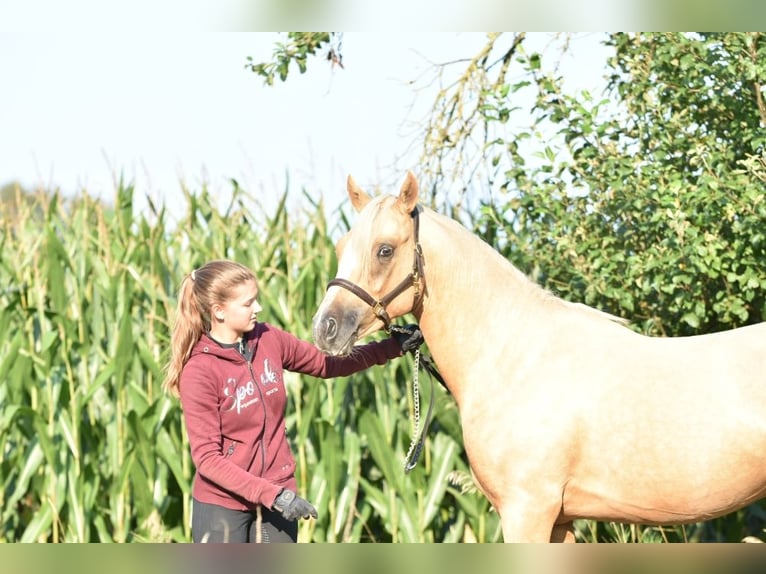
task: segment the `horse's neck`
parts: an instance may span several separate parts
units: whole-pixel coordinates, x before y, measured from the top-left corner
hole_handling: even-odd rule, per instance
[[[543,304],[552,297],[489,245],[456,221],[429,210],[421,243],[424,251],[426,284],[429,296],[423,312],[429,315],[452,316],[456,322],[463,321],[470,325],[477,319],[476,314],[485,311],[491,311],[489,305],[493,302],[501,302],[505,307],[510,299],[524,300],[525,306]]]
[[[459,378],[468,361],[464,360],[465,355],[477,357],[490,339],[504,335],[529,320],[530,315],[542,308],[551,297],[492,248],[457,222],[428,210],[426,219],[421,227],[421,242],[424,253],[427,296],[418,318],[430,350],[446,378],[453,373]]]

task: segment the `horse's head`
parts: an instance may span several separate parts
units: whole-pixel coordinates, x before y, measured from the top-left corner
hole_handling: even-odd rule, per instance
[[[347,183],[348,196],[359,216],[352,228],[337,244],[338,270],[336,278],[332,280],[313,320],[314,339],[318,347],[329,355],[347,355],[357,340],[383,327],[388,329],[390,320],[411,311],[423,293],[422,258],[417,237],[417,213],[418,185],[413,174],[409,171],[398,196],[382,196],[372,199],[349,177]]]

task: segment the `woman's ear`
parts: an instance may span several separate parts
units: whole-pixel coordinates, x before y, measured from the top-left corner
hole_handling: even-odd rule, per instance
[[[212,317],[219,321],[223,321],[224,319],[224,312],[222,306],[218,304],[214,304],[212,307]]]

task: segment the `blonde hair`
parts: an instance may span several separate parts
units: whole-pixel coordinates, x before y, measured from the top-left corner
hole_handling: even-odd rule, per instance
[[[189,359],[194,347],[204,333],[210,331],[211,321],[211,312],[213,305],[225,303],[231,296],[232,290],[246,282],[256,280],[254,273],[244,265],[228,260],[216,260],[206,263],[183,278],[179,291],[177,309],[171,336],[171,356],[165,370],[166,374],[163,384],[163,390],[177,397],[180,395],[180,377],[184,366]]]

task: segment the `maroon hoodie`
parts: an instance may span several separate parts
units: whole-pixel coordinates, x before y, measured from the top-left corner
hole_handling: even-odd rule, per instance
[[[260,503],[270,508],[283,486],[295,490],[295,463],[286,434],[285,420],[286,394],[282,369],[323,378],[346,376],[376,364],[381,365],[403,353],[394,338],[356,347],[351,357],[331,357],[324,354],[313,345],[267,323],[260,323],[243,338],[246,346],[244,355],[236,348],[221,345],[206,335],[202,336],[183,369],[180,380],[181,401],[196,472],[193,485],[193,497],[200,501],[238,510],[253,509]]]

